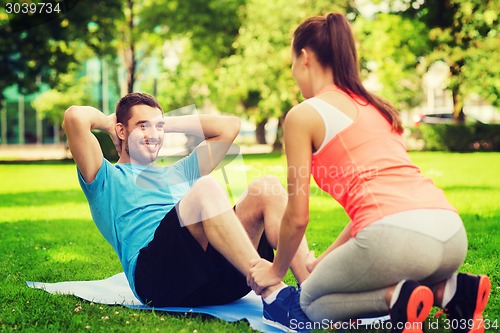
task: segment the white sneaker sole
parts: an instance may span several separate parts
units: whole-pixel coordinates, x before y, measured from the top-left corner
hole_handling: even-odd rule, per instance
[[[263,316],[263,318],[262,316],[264,322],[269,325],[277,328],[282,330],[286,332],[290,332],[297,333],[298,331],[291,329],[291,328],[279,323],[280,322],[273,321],[269,319],[268,319]]]

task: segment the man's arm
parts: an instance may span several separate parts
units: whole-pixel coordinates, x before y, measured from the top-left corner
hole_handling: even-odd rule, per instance
[[[63,126],[69,143],[69,147],[80,172],[87,184],[93,181],[102,163],[103,155],[99,143],[94,135],[92,134],[91,130],[101,130],[112,134],[115,130],[116,120],[116,115],[114,114],[107,116],[100,111],[90,106],[71,106],[65,112]],[[116,145],[116,134],[115,135],[114,141]]]
[[[202,135],[205,139],[205,143],[200,144],[196,149],[201,176],[209,174],[224,158],[240,130],[240,119],[234,116],[206,115],[189,115],[187,116],[179,116],[166,118],[165,132],[177,132],[196,135],[198,136]],[[200,124],[202,132],[204,133],[200,133]]]

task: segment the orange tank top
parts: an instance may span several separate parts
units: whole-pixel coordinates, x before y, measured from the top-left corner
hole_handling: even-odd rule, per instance
[[[436,187],[430,179],[423,176],[417,166],[412,163],[407,153],[402,135],[395,133],[386,119],[374,106],[356,102],[357,110],[357,115],[352,124],[337,134],[317,152],[313,154],[311,172],[316,182],[321,189],[328,193],[342,205],[352,221],[352,236],[371,223],[389,215],[407,210],[431,208],[446,209],[456,211],[454,207],[448,202],[442,190]]]

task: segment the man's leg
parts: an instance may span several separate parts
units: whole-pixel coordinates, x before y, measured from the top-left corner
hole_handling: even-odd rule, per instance
[[[180,202],[177,208],[179,217],[182,222],[202,247],[206,250],[209,243],[245,276],[249,270],[251,261],[260,257],[246,230],[240,222],[231,206],[226,191],[211,177],[207,176],[199,179],[193,186]],[[261,295],[265,297],[277,288],[281,288],[282,284],[267,288]]]
[[[266,176],[251,182],[248,188],[236,206],[236,214],[246,230],[254,246],[258,246],[264,230],[268,242],[273,248],[277,247],[281,223],[288,200],[288,195],[278,179],[273,176]],[[263,318],[268,324],[284,329],[288,327],[292,328],[292,323],[301,323],[306,325],[309,320],[300,307],[300,295],[293,286],[289,287],[283,284],[266,294],[262,293],[263,299]],[[306,258],[309,251],[307,243],[304,237],[290,265],[292,271],[299,284],[303,283],[309,275],[306,265]]]
[[[257,247],[264,231],[269,244],[276,250],[278,240],[281,221],[287,204],[288,197],[287,193],[277,178],[273,176],[265,176],[251,182],[249,186],[239,201],[236,205],[236,215],[245,229],[254,247]],[[291,264],[291,270],[300,285],[310,274],[307,269],[305,263],[309,249],[305,237],[304,237]]]

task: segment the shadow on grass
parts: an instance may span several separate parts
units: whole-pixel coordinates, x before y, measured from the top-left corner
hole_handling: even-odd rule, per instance
[[[0,276],[6,276],[5,283],[23,284],[27,281],[55,282],[69,280],[79,280],[100,279],[108,277],[122,270],[118,259],[111,247],[100,234],[91,221],[76,219],[57,219],[48,221],[29,221],[25,220],[12,223],[0,223],[0,234],[2,238],[0,245],[0,251],[3,255],[0,260]]]
[[[440,188],[446,192],[457,191],[482,191],[499,190],[499,187],[495,186],[476,186],[458,185],[454,185],[452,186],[441,186]]]
[[[248,154],[243,154],[243,159],[249,161],[255,160],[274,159],[279,159],[283,156],[285,155],[280,152],[270,152],[272,153],[268,153]]]
[[[52,191],[37,191],[14,193],[4,193],[0,194],[0,207],[17,207],[36,206],[59,205],[66,203],[85,203],[85,196],[81,190],[54,190]]]
[[[75,164],[73,159],[50,159],[48,160],[0,160],[0,165],[4,164],[5,165],[39,165],[37,164],[44,165],[60,165]]]

